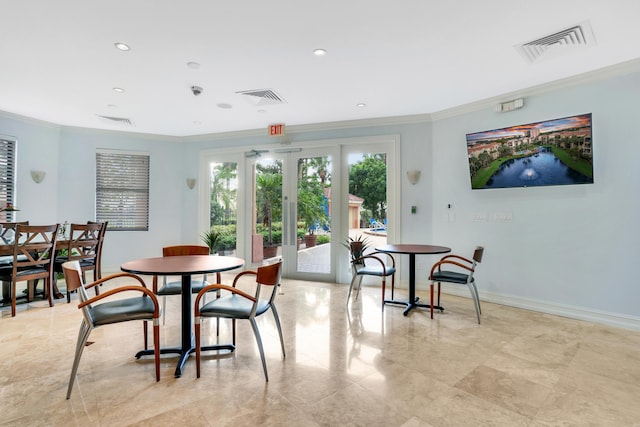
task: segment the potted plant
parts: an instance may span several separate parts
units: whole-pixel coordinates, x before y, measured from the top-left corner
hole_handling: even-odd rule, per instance
[[[350,251],[352,261],[363,256],[365,251],[369,246],[368,237],[361,235],[357,235],[354,237],[349,237],[341,244]]]
[[[216,253],[220,244],[221,239],[221,235],[216,231],[210,229],[204,233],[201,237],[203,241],[209,248],[210,255]]]

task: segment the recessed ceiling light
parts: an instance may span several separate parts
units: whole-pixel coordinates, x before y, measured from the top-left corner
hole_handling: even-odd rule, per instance
[[[200,63],[192,61],[186,63],[187,66],[192,69],[196,69],[200,68]]]
[[[196,125],[200,125],[203,123],[200,121],[193,121],[193,124]]]
[[[364,103],[359,103],[358,102],[357,107],[362,108],[366,107],[366,104]]]
[[[257,110],[257,112],[261,114],[268,112],[266,111],[268,110],[261,109]]]
[[[222,109],[230,109],[234,107],[230,104],[226,103],[218,103],[217,106]]]
[[[113,91],[121,93],[121,92],[125,92],[126,91],[122,88],[118,87],[115,87],[114,86]]]
[[[107,107],[110,108],[118,108],[118,106],[114,104],[107,104]]]
[[[114,44],[117,49],[124,51],[129,51],[130,49],[130,48],[127,44],[120,42],[118,42]]]
[[[327,51],[324,49],[318,48],[320,49],[314,49],[313,53],[317,56],[323,56],[327,54]]]

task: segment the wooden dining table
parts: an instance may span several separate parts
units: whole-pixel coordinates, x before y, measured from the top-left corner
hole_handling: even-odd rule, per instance
[[[160,349],[160,354],[178,354],[179,358],[174,375],[177,378],[181,377],[184,365],[190,354],[195,352],[195,348],[192,321],[191,282],[191,276],[197,274],[218,273],[239,268],[244,265],[244,259],[228,256],[196,255],[188,256],[179,256],[161,257],[141,259],[127,262],[121,265],[121,270],[125,272],[142,275],[181,276],[181,343],[180,347],[164,348]],[[232,343],[203,347],[203,350],[225,350],[234,351],[235,347]],[[136,354],[136,358],[146,355],[154,355],[153,350],[141,350]]]
[[[419,244],[387,244],[375,248],[376,251],[395,254],[409,254],[409,297],[407,301],[393,300],[385,300],[385,303],[402,305],[407,306],[403,314],[407,316],[411,310],[417,307],[430,308],[430,304],[424,304],[418,303],[419,297],[415,297],[416,277],[416,255],[426,255],[441,254],[450,252],[451,248],[442,246]],[[442,310],[444,309],[438,306],[437,309]]]

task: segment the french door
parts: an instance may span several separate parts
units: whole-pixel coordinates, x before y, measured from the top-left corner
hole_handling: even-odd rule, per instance
[[[215,252],[245,258],[247,267],[255,266],[276,257],[283,259],[283,273],[285,277],[307,280],[344,283],[350,280],[348,253],[342,244],[351,235],[370,232],[371,219],[383,225],[390,239],[399,234],[399,225],[397,220],[400,190],[398,178],[399,139],[393,136],[374,137],[328,141],[314,147],[269,146],[233,151],[212,150],[201,155],[201,179],[210,183],[201,187],[198,235],[214,229],[213,237],[217,239]],[[355,163],[361,165],[356,169],[365,174],[354,189],[351,175]],[[370,237],[372,245],[377,244],[382,237],[378,234]],[[375,191],[362,191],[373,182]],[[384,166],[372,172],[371,164]],[[376,204],[367,205],[366,200],[379,200]]]
[[[252,199],[255,222],[254,220],[251,243],[253,260],[260,261],[260,245],[262,245],[262,259],[283,257],[283,274],[288,277],[322,281],[335,281],[334,257],[336,245],[334,229],[338,223],[339,215],[334,215],[332,211],[340,208],[340,202],[336,204],[332,197],[338,153],[337,148],[329,149],[318,149],[284,148],[270,152],[259,153],[255,155],[249,154],[253,186],[254,193]]]

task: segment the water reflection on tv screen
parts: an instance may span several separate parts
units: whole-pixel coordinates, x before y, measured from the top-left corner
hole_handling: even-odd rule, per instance
[[[592,115],[588,113],[574,116],[499,129],[466,134],[469,167],[472,189],[482,189],[579,184],[593,184]]]

